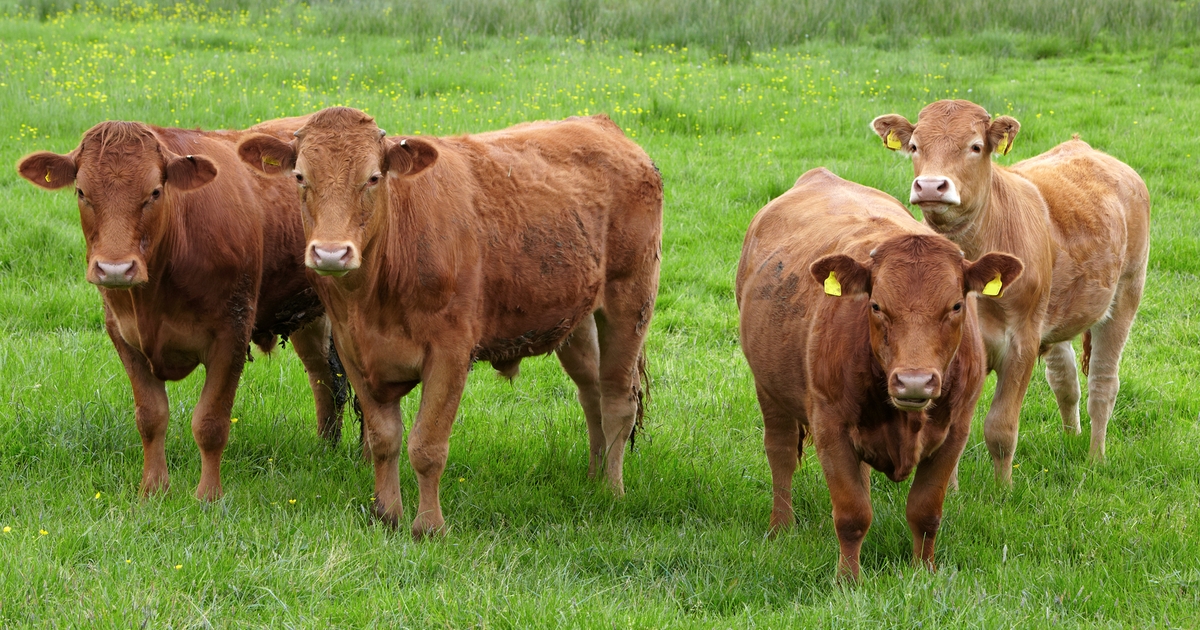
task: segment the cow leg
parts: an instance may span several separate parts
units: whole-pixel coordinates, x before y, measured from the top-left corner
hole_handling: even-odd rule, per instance
[[[955,412],[967,415],[966,420],[953,420],[948,436],[936,452],[918,465],[907,500],[906,515],[913,541],[913,562],[935,572],[934,551],[935,541],[942,517],[945,495],[950,484],[955,481],[959,461],[969,433],[970,421],[975,405],[970,404]]]
[[[873,515],[870,497],[869,472],[854,452],[850,436],[843,433],[825,435],[819,431],[815,434],[817,452],[831,496],[834,523],[839,542],[840,551],[838,567],[838,579],[857,581],[860,573],[860,556],[861,546],[871,524]],[[823,422],[817,418],[812,419],[813,426],[833,426],[834,420]]]
[[[1079,434],[1081,430],[1080,426],[1079,405],[1081,393],[1077,371],[1075,354],[1070,340],[1052,344],[1044,356],[1046,364],[1046,378],[1056,397],[1065,432],[1075,435]]]
[[[1039,346],[1037,326],[1032,333],[1012,340],[997,369],[996,387],[992,403],[984,423],[985,440],[993,460],[996,481],[1002,485],[1011,486],[1013,457],[1017,443],[1021,407],[1035,366]]]
[[[609,283],[606,289],[605,308],[595,314],[600,354],[600,382],[605,463],[605,476],[612,491],[618,496],[624,495],[623,476],[623,461],[626,445],[637,418],[641,386],[638,365],[653,308],[654,286],[641,286],[635,282]]]
[[[1119,363],[1142,295],[1145,278],[1145,268],[1143,264],[1130,278],[1123,278],[1117,290],[1115,302],[1108,317],[1092,326],[1092,350],[1088,380],[1088,398],[1087,405],[1091,423],[1090,458],[1098,461],[1104,459],[1107,426],[1113,410],[1119,388]]]
[[[315,401],[318,433],[321,437],[332,443],[337,443],[340,438],[342,426],[341,410],[336,403],[334,389],[337,377],[332,373],[329,362],[329,349],[330,327],[328,319],[323,316],[295,331],[290,337],[294,349],[304,365]]]
[[[768,532],[772,536],[783,530],[792,528],[795,520],[792,492],[793,477],[801,454],[805,432],[799,419],[773,400],[761,387],[755,386],[764,421],[764,446],[771,471],[773,503]]]
[[[461,398],[469,370],[469,349],[457,352],[435,348],[427,359],[423,376],[423,387],[419,410],[408,440],[408,451],[410,462],[416,473],[419,492],[419,505],[411,530],[414,539],[441,532],[444,526],[444,520],[440,504],[439,485],[448,458],[450,433]]]
[[[143,445],[144,462],[140,491],[141,496],[149,496],[168,490],[169,478],[165,453],[165,440],[169,417],[169,409],[165,383],[154,376],[147,360],[141,352],[128,345],[120,336],[115,327],[115,322],[106,321],[106,327],[130,381],[135,403],[135,420]]]
[[[602,421],[602,413],[599,377],[599,347],[595,317],[590,315],[580,322],[565,343],[557,349],[556,353],[565,371],[576,385],[578,390],[578,399],[583,409],[587,425],[589,441],[589,461],[588,476],[593,479],[600,470],[604,457],[605,442]]]
[[[375,479],[374,483],[373,512],[387,527],[396,528],[403,514],[403,507],[399,483],[398,462],[404,430],[403,420],[399,400],[407,390],[390,399],[378,399],[352,360],[347,358],[342,361],[345,373],[355,391],[361,409],[364,436],[363,455],[373,463]]]
[[[238,383],[244,365],[246,341],[242,340],[228,345],[221,344],[218,350],[211,352],[205,367],[205,382],[192,417],[192,429],[193,437],[201,452],[201,474],[196,493],[197,499],[212,501],[219,499],[223,493],[220,477],[220,468],[223,451],[227,444],[230,427],[230,417]]]

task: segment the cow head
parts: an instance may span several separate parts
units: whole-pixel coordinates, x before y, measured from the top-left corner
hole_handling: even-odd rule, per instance
[[[35,185],[52,190],[74,184],[87,251],[87,281],[106,288],[129,288],[146,282],[148,278],[146,259],[147,246],[157,239],[156,227],[167,211],[176,191],[187,191],[205,185],[217,176],[216,164],[201,156],[180,156],[167,149],[148,126],[135,122],[108,121],[97,125],[85,133],[79,147],[65,155],[42,151],[26,156],[17,164],[20,174]]]
[[[943,378],[961,343],[967,295],[974,292],[988,297],[997,296],[1022,274],[1023,264],[1016,258],[1006,253],[989,253],[973,263],[965,260],[960,250],[945,238],[933,235],[906,235],[885,241],[872,252],[869,260],[861,262],[842,254],[826,256],[812,263],[810,270],[813,277],[825,286],[826,294],[845,297],[865,294],[869,301],[870,352],[887,377],[887,389],[892,405],[901,410],[920,411],[942,395]]]
[[[965,100],[942,100],[927,105],[920,113],[915,126],[902,116],[894,114],[880,116],[872,121],[872,127],[889,149],[902,152],[913,158],[914,176],[909,202],[920,206],[926,219],[941,233],[953,233],[966,226],[980,209],[986,205],[990,191],[992,172],[990,156],[996,152],[1006,154],[1011,148],[1021,125],[1008,115],[992,119],[982,107]]]
[[[389,186],[385,177],[412,178],[436,162],[438,152],[431,142],[420,138],[388,138],[371,117],[359,110],[334,106],[314,114],[289,143],[267,135],[254,135],[244,139],[237,149],[242,160],[267,173],[290,173],[296,180],[302,203],[307,243],[305,264],[321,275],[342,276],[359,267],[372,218],[385,215],[388,207]]]

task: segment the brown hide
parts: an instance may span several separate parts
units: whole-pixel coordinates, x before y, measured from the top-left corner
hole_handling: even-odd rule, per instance
[[[316,113],[290,143],[263,135],[249,138],[238,147],[242,160],[269,173],[291,167],[303,204],[307,239],[306,264],[320,275],[314,283],[331,317],[336,344],[363,405],[367,436],[376,467],[376,513],[393,525],[401,516],[397,461],[403,429],[397,400],[423,381],[420,409],[408,437],[408,454],[419,480],[419,506],[411,529],[416,537],[443,527],[437,486],[446,462],[449,434],[470,365],[475,360],[489,361],[506,376],[515,375],[520,358],[555,351],[578,388],[589,430],[590,474],[604,473],[615,492],[624,492],[621,470],[624,447],[639,412],[639,360],[657,289],[661,232],[662,180],[647,155],[605,116],[523,124],[492,133],[444,138],[416,137],[388,138],[369,115],[350,108],[332,108]]]
[[[319,299],[307,280],[301,260],[305,243],[293,187],[245,168],[235,153],[236,143],[245,132],[188,130],[157,127],[135,122],[109,121],[97,125],[85,133],[78,148],[65,156],[42,151],[23,158],[17,169],[33,183],[50,190],[74,184],[87,250],[87,279],[98,286],[103,299],[107,330],[130,379],[144,448],[143,494],[165,490],[168,484],[164,445],[168,413],[164,381],[183,379],[200,364],[205,364],[205,386],[192,418],[193,435],[203,455],[197,497],[215,499],[221,495],[220,458],[228,437],[232,402],[251,339],[266,351],[274,346],[277,335],[290,336],[308,371],[317,407],[319,429],[329,437],[337,436],[341,419],[331,392],[336,383],[328,365],[329,331]],[[304,119],[263,122],[251,131],[289,136]]]
[[[1149,244],[1149,198],[1145,184],[1132,168],[1076,139],[1006,169],[989,159],[993,153],[1010,151],[1021,125],[1008,115],[992,119],[983,108],[967,101],[939,101],[924,107],[915,126],[897,114],[876,117],[871,126],[890,148],[898,148],[912,156],[915,176],[910,201],[921,205],[926,223],[958,244],[970,258],[992,251],[1010,251],[1025,262],[1027,272],[1002,298],[981,306],[981,321],[991,369],[998,373],[997,390],[984,426],[998,481],[1010,483],[1022,401],[1039,354],[1045,357],[1047,378],[1056,396],[1065,431],[1078,434],[1080,390],[1071,341],[1085,331],[1095,342],[1085,345],[1084,365],[1090,363],[1088,409],[1091,420],[1091,457],[1104,457],[1106,431],[1119,385],[1117,366],[1143,290]]]
[[[985,373],[984,353],[976,316],[975,294],[997,277],[1005,287],[1021,274],[1021,262],[1005,254],[991,254],[974,263],[967,262],[956,245],[914,220],[896,200],[879,191],[843,180],[822,168],[805,173],[789,191],[763,208],[751,222],[745,240],[736,280],[742,348],[752,370],[765,425],[765,446],[772,472],[774,501],[770,525],[772,532],[792,525],[791,481],[805,437],[811,434],[831,493],[841,552],[840,573],[857,578],[859,549],[871,521],[867,464],[899,482],[916,470],[908,504],[908,519],[913,535],[915,556],[930,567],[945,490],[964,446]],[[841,296],[827,294],[830,271],[840,286]],[[916,375],[925,392],[906,388]]]

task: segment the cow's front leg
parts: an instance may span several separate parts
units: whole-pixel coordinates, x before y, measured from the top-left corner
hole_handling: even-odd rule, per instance
[[[860,554],[862,543],[871,525],[873,514],[870,499],[869,472],[852,450],[850,436],[840,432],[829,433],[818,430],[814,438],[816,449],[831,496],[834,523],[839,543],[838,577],[842,580],[858,581],[860,571]],[[813,424],[814,428],[822,422],[818,414],[814,414]]]
[[[971,404],[953,412],[968,417],[954,421],[946,438],[938,450],[918,465],[907,500],[906,515],[913,541],[914,562],[932,571],[936,570],[934,559],[935,539],[940,526],[947,487],[954,481],[958,463],[969,433],[970,421],[975,405]]]
[[[1021,408],[1037,359],[1039,344],[1037,326],[1033,331],[1013,339],[1002,356],[996,369],[997,377],[994,396],[984,424],[985,441],[993,460],[996,482],[1011,487],[1013,459],[1017,443]]]
[[[424,370],[421,403],[408,440],[408,451],[410,462],[417,476],[420,502],[411,529],[414,539],[442,531],[444,524],[439,495],[439,483],[448,459],[450,433],[465,384],[469,367],[469,352],[456,352],[435,348],[428,358]]]
[[[229,436],[231,411],[240,377],[245,361],[245,340],[224,343],[218,343],[208,355],[205,365],[206,370],[204,385],[192,417],[192,434],[201,454],[201,474],[196,493],[197,499],[212,501],[219,499],[223,494],[220,473],[221,458]]]
[[[169,417],[169,409],[165,383],[154,376],[147,360],[141,352],[128,345],[120,336],[114,322],[106,321],[106,327],[130,381],[135,403],[135,420],[143,445],[144,462],[140,490],[141,496],[148,496],[166,491],[170,485],[165,452],[165,440]]]
[[[373,509],[375,516],[390,527],[395,528],[403,515],[403,511],[398,473],[398,461],[404,430],[402,415],[399,401],[411,387],[374,390],[368,384],[352,357],[346,357],[343,361],[346,376],[355,390],[361,408],[364,431],[363,456],[373,462],[375,476]]]

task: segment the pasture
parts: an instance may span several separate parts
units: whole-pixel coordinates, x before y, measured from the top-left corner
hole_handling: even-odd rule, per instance
[[[864,625],[895,627],[1194,627],[1200,624],[1200,215],[1200,46],[1141,34],[1112,40],[1018,33],[1001,24],[979,36],[822,38],[737,49],[654,36],[561,35],[356,28],[327,8],[296,5],[251,11],[119,3],[118,8],[59,13],[11,7],[0,21],[0,418],[0,625],[7,627],[838,627]],[[495,129],[526,120],[606,112],[655,159],[666,180],[662,280],[648,347],[652,398],[643,432],[625,462],[626,497],[618,499],[587,478],[586,429],[573,386],[552,356],[528,359],[511,385],[482,364],[472,373],[454,430],[441,499],[450,531],[444,539],[417,543],[370,520],[372,475],[352,437],[331,449],[317,437],[311,399],[301,364],[289,347],[246,364],[223,465],[226,498],[207,506],[193,499],[200,459],[188,426],[202,376],[169,385],[172,421],[166,446],[173,486],[164,496],[144,501],[137,496],[142,454],[129,384],[102,326],[99,295],[84,279],[84,244],[72,193],[39,191],[18,176],[13,164],[32,150],[71,151],[87,128],[104,119],[138,120],[168,126],[238,128],[331,105],[361,107],[391,134],[453,134]],[[980,423],[990,401],[990,376],[960,468],[960,490],[947,496],[935,575],[913,568],[904,505],[908,486],[872,476],[875,521],[863,547],[863,582],[848,588],[833,582],[837,553],[828,492],[810,446],[795,480],[796,528],[772,541],[764,538],[770,506],[770,481],[752,380],[739,347],[732,280],[745,229],[756,211],[816,165],[907,200],[912,165],[883,147],[867,123],[890,111],[912,118],[930,100],[967,98],[1023,124],[1005,165],[1045,151],[1074,134],[1131,165],[1147,181],[1152,201],[1150,269],[1143,301],[1122,362],[1122,385],[1108,435],[1108,462],[1087,461],[1087,435],[1065,436],[1040,364],[1024,405],[1012,490],[996,487]],[[402,461],[401,484],[409,520],[416,496],[415,475]],[[416,391],[403,402],[406,422],[416,414]]]

